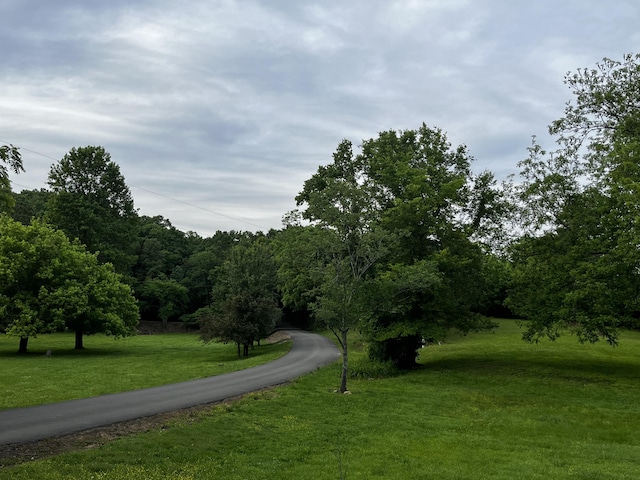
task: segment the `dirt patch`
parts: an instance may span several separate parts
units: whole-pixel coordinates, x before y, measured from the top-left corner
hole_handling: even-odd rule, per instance
[[[269,344],[275,344],[285,342],[291,340],[291,336],[285,331],[284,331],[279,330],[274,332],[266,339],[266,343]]]
[[[194,422],[216,409],[219,405],[232,403],[244,397],[240,396],[227,399],[221,402],[212,403],[160,414],[92,429],[29,443],[0,445],[0,468],[5,468],[28,462],[73,451],[94,449],[125,436],[168,428],[177,423]],[[287,333],[282,331],[276,331],[264,341],[269,344],[281,343],[292,339]]]
[[[240,400],[240,396],[213,403],[165,413],[87,430],[66,435],[53,437],[39,441],[21,444],[0,445],[0,469],[9,467],[36,460],[69,452],[94,449],[113,441],[126,436],[169,428],[177,423],[194,422],[211,412],[221,404],[228,404]]]

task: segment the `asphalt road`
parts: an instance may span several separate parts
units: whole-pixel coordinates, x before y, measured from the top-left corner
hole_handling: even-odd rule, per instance
[[[285,383],[337,360],[340,354],[334,344],[326,338],[312,333],[295,330],[287,330],[293,339],[293,345],[289,353],[277,360],[260,366],[217,376],[180,383],[102,396],[18,409],[0,410],[0,444],[25,443],[152,415],[219,401],[268,387]]]

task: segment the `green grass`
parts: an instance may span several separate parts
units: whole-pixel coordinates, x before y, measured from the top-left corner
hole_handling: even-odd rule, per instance
[[[71,453],[0,471],[0,479],[46,478],[50,480],[80,478],[111,479],[339,479],[341,462],[343,479],[637,479],[640,465],[640,333],[625,333],[617,349],[604,345],[578,345],[572,337],[537,345],[522,343],[516,324],[503,320],[497,333],[452,337],[446,343],[425,348],[420,360],[424,368],[390,378],[350,380],[351,395],[334,394],[340,373],[337,363],[286,386],[252,395],[230,405],[219,405],[196,420],[182,420],[164,429],[118,440],[95,450]],[[354,361],[362,363],[362,354],[353,350]]]
[[[73,334],[41,335],[29,341],[29,354],[17,355],[18,339],[0,334],[0,370],[2,377],[2,394],[0,398],[0,409],[28,406],[131,390],[210,376],[247,368],[273,360],[283,355],[289,350],[290,344],[264,345],[251,350],[248,358],[238,359],[235,345],[203,344],[195,334],[175,334],[141,335],[116,340],[103,335],[87,336],[84,340],[85,350],[73,350],[74,340]],[[47,350],[52,350],[52,357],[45,356]]]

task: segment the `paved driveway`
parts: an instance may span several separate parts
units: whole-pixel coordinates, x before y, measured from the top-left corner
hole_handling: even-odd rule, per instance
[[[340,354],[334,344],[326,338],[316,334],[295,330],[287,330],[293,339],[293,345],[289,353],[279,359],[264,365],[222,375],[180,383],[96,397],[25,408],[0,410],[0,444],[24,443],[152,415],[222,400],[268,387],[285,383],[337,360]]]

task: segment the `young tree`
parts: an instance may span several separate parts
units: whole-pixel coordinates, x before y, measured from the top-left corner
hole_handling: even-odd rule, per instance
[[[77,250],[68,263],[74,267],[70,276],[64,284],[53,293],[50,308],[59,317],[64,319],[66,329],[75,331],[75,349],[83,349],[83,336],[99,333],[119,337],[135,335],[139,319],[138,303],[130,286],[122,281],[122,276],[115,272],[111,264],[100,264],[96,255]]]
[[[622,62],[605,59],[593,69],[580,69],[564,78],[576,98],[565,106],[564,116],[549,126],[550,134],[556,136],[558,148],[549,155],[534,141],[529,158],[521,163],[523,181],[519,191],[527,234],[513,249],[515,279],[509,294],[510,307],[530,321],[524,338],[533,341],[545,336],[554,340],[565,328],[575,332],[580,341],[596,342],[601,337],[615,346],[620,325],[633,325],[640,314],[638,295],[640,291],[640,254],[636,246],[640,244],[640,208],[637,201],[640,181],[640,55],[625,55]]]
[[[318,168],[318,172],[305,182],[303,190],[296,198],[298,205],[306,207],[302,213],[303,217],[326,232],[323,236],[325,243],[319,254],[322,258],[320,265],[325,271],[320,281],[318,295],[312,306],[315,316],[334,333],[342,349],[342,368],[339,392],[347,392],[348,366],[348,332],[357,326],[368,315],[370,310],[366,287],[371,269],[387,252],[389,238],[376,225],[380,215],[364,180],[361,157],[353,155],[352,145],[348,140],[342,140],[334,154],[332,163]]]
[[[62,229],[70,238],[77,238],[92,252],[97,252],[100,261],[112,263],[119,274],[130,275],[134,260],[133,251],[135,243],[137,213],[134,208],[133,199],[117,164],[111,160],[111,155],[103,147],[89,146],[74,148],[50,169],[48,182],[53,194],[48,206],[47,220],[58,228]]]
[[[201,329],[201,339],[206,342],[217,340],[224,342],[233,342],[237,344],[239,357],[241,345],[243,349],[243,355],[248,357],[250,345],[266,336],[275,326],[281,314],[277,299],[276,266],[268,239],[260,236],[254,239],[242,241],[231,249],[227,258],[217,272],[217,280],[213,292],[213,306],[201,310],[197,316]]]

